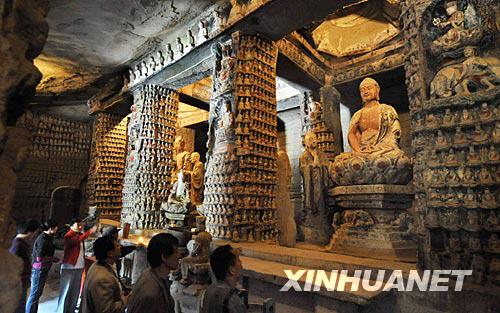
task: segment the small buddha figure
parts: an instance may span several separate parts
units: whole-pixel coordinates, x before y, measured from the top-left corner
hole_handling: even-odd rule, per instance
[[[440,149],[447,148],[449,145],[448,141],[446,137],[443,133],[442,130],[438,130],[435,145],[436,143],[436,148]]]
[[[409,159],[399,147],[399,141],[401,134],[401,129],[397,112],[392,106],[379,102],[380,87],[376,81],[370,78],[365,78],[361,83],[359,88],[364,107],[354,114],[349,125],[348,140],[353,152],[337,155],[331,170],[333,178],[338,185],[370,184],[376,183],[385,184],[407,184],[411,178],[411,164]],[[373,180],[367,178],[364,172],[375,174]]]
[[[445,165],[450,166],[457,166],[459,165],[459,161],[457,160],[457,156],[453,148],[450,148],[450,149],[447,155],[446,154],[445,162],[444,160]]]
[[[494,118],[494,113],[492,109],[487,105],[489,104],[485,102],[483,103],[482,103],[480,108],[479,111],[479,117],[481,121],[485,122],[489,121]]]
[[[170,43],[168,43],[166,47],[166,56],[168,63],[170,63],[174,61],[174,52]]]
[[[496,149],[494,145],[491,145],[489,149],[487,157],[489,163],[498,163],[498,162],[500,159],[498,150]]]
[[[453,114],[452,114],[450,109],[446,109],[445,112],[445,114],[443,118],[443,125],[448,126],[453,125],[455,122],[455,118]]]
[[[440,226],[439,222],[439,218],[437,213],[435,209],[430,208],[429,207],[428,212],[426,215],[426,226],[430,228],[436,228]]]
[[[463,173],[462,185],[466,187],[474,187],[476,184],[476,179],[475,174],[470,167],[466,167]]]
[[[466,194],[464,198],[464,206],[467,208],[474,208],[478,207],[478,204],[476,194],[471,188],[467,188],[467,190]]]
[[[456,129],[454,137],[454,144],[458,145],[462,145],[467,144],[467,138],[465,134],[464,132],[463,134],[461,127],[456,127]]]
[[[469,238],[468,246],[468,250],[472,252],[476,252],[481,250],[481,244],[480,239],[475,236],[471,235]]]
[[[461,121],[462,124],[470,124],[474,123],[474,117],[469,111],[467,108],[464,108],[462,112]]]
[[[491,192],[489,188],[485,188],[481,198],[481,207],[484,208],[490,209],[494,209],[498,208],[496,198],[494,194],[492,193]]]
[[[451,169],[452,170],[448,170],[448,172],[445,178],[448,185],[452,187],[456,187],[461,185],[461,183],[460,179],[457,174],[455,170]]]
[[[483,184],[491,184],[495,183],[494,179],[492,177],[490,172],[486,166],[482,166],[480,171],[479,174],[479,182]]]
[[[441,161],[438,155],[437,154],[435,149],[432,149],[428,161],[428,165],[431,167],[437,167],[441,165]]]
[[[497,234],[493,233],[490,237],[488,241],[488,250],[491,252],[496,253],[500,253],[500,241],[498,238]]]
[[[464,227],[468,230],[471,231],[476,231],[480,229],[479,220],[479,216],[477,211],[475,210],[471,210],[467,211],[467,223]]]
[[[469,149],[467,157],[467,161],[468,165],[472,165],[472,166],[481,164],[481,160],[480,156],[476,151],[474,147],[473,145],[469,146]]]
[[[488,230],[493,231],[499,230],[498,229],[499,225],[498,223],[498,219],[494,210],[491,210],[487,219],[486,220],[485,226]]]
[[[476,124],[475,129],[473,133],[473,141],[476,143],[484,143],[488,141],[488,133],[481,128],[480,124]]]
[[[492,139],[495,144],[499,144],[500,142],[500,122],[496,122],[495,127],[492,132]]]
[[[461,200],[463,200],[458,198],[456,193],[450,188],[448,192],[445,197],[445,202],[446,206],[453,207],[459,207],[461,203],[460,202]],[[453,225],[458,224],[458,217],[456,217],[456,213],[454,210],[452,213],[448,212],[447,217],[456,219],[456,223],[453,223]]]
[[[210,244],[212,241],[212,237],[208,232],[204,231],[197,234],[188,244],[189,255],[180,260],[181,280],[181,284],[208,284],[210,280],[209,272],[210,268],[209,261],[209,256]]]
[[[177,37],[176,41],[177,51],[179,55],[180,58],[184,53],[184,43],[183,45],[182,41],[180,37]]]
[[[313,122],[321,118],[322,112],[322,105],[320,102],[314,101],[312,94],[309,94],[307,104],[308,102],[308,117],[310,122]]]
[[[197,41],[198,45],[202,44],[204,42],[209,38],[208,29],[206,26],[206,22],[204,20],[200,20],[198,23],[198,28]]]
[[[439,126],[439,119],[432,113],[428,113],[426,116],[426,127],[431,128],[435,128]]]
[[[460,238],[458,234],[454,232],[453,232],[451,233],[450,234],[449,243],[449,247],[450,251],[455,252],[461,251],[461,243]]]

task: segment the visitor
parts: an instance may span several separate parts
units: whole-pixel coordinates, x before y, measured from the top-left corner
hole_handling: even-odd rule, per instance
[[[31,288],[27,303],[26,304],[26,313],[36,313],[38,310],[39,299],[41,296],[50,270],[53,263],[60,260],[54,256],[55,250],[53,240],[58,228],[57,223],[53,220],[49,219],[43,223],[42,228],[43,232],[38,236],[33,245],[31,277]]]
[[[96,226],[94,226],[85,232],[80,234],[79,219],[72,219],[70,222],[70,230],[64,235],[64,252],[63,261],[61,267],[60,293],[58,301],[57,313],[74,313],[76,309],[80,293],[82,276],[85,262],[84,251],[84,240],[96,231]]]
[[[201,313],[243,313],[247,311],[246,307],[239,295],[240,291],[236,286],[242,275],[242,263],[239,257],[239,250],[232,248],[229,244],[216,248],[210,256],[210,264],[217,281],[210,285],[205,292],[202,303]]]
[[[174,313],[175,308],[174,301],[170,293],[170,285],[169,275],[171,271],[177,269],[179,264],[180,254],[178,250],[178,240],[172,234],[162,233],[154,236],[151,240],[147,248],[147,259],[150,267],[143,272],[133,289],[128,306],[128,313],[140,313],[144,312],[153,313]]]
[[[16,312],[24,312],[25,308],[27,293],[30,283],[31,253],[31,239],[35,230],[32,224],[22,221],[17,223],[16,229],[17,235],[12,241],[9,251],[13,254],[21,258],[23,262],[23,269],[21,275],[21,280],[22,292],[21,296]]]
[[[125,246],[120,244],[121,254],[120,253],[120,258],[116,263],[116,270],[119,277],[120,277],[121,265],[121,259],[132,252],[137,248],[133,245],[129,245]],[[115,226],[105,226],[101,231],[101,235],[104,236],[111,236],[114,238],[120,243],[119,238],[118,240],[119,229]]]
[[[98,238],[93,245],[94,255],[97,261],[91,266],[87,273],[82,296],[81,313],[117,313],[124,312],[127,305],[128,295],[123,295],[121,285],[119,279],[115,270],[114,265],[120,256],[120,246],[115,238],[109,235]]]

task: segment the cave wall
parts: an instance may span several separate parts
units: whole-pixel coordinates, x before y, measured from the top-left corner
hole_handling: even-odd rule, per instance
[[[62,186],[70,186],[78,188],[86,177],[88,169],[90,144],[92,135],[90,122],[77,122],[60,118],[50,115],[37,113],[33,114],[28,113],[17,122],[19,126],[29,131],[33,139],[27,161],[24,169],[18,173],[12,216],[16,220],[28,218],[40,219],[49,217],[51,193],[56,188]]]

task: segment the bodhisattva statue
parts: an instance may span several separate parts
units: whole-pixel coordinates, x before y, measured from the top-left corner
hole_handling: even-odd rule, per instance
[[[284,150],[279,149],[277,156],[277,195],[276,193],[277,201],[278,225],[278,241],[281,246],[293,247],[295,246],[297,233],[295,221],[294,207],[292,205],[290,198],[290,188],[292,173],[289,158],[287,154]]]
[[[315,133],[311,131],[305,134],[304,140],[305,150],[300,157],[299,162],[301,174],[303,182],[303,195],[302,224],[300,228],[306,242],[322,244],[326,244],[329,240],[331,227],[328,223],[327,215],[328,215],[326,202],[327,198],[327,191],[330,184],[330,180],[328,170],[329,162],[325,154],[317,148],[317,137]]]
[[[191,191],[190,189],[191,204],[196,205],[200,205],[203,203],[204,183],[205,168],[203,163],[200,160],[200,154],[197,152],[193,152],[190,157],[190,161],[193,166],[191,174]]]
[[[191,169],[190,158],[190,153],[187,151],[185,151],[185,140],[180,136],[176,136],[174,143],[174,157],[175,165],[172,171],[171,180],[172,178],[172,185],[177,179],[178,173],[182,170],[187,171]]]
[[[373,78],[365,78],[360,85],[360,92],[363,103],[363,108],[354,114],[349,127],[348,140],[353,152],[343,153],[336,157],[331,169],[333,179],[337,185],[388,184],[405,185],[411,180],[411,161],[399,147],[399,141],[401,134],[401,129],[397,112],[392,106],[380,103],[379,98],[380,87]]]

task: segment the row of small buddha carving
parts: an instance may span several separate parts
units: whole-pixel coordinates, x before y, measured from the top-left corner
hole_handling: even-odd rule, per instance
[[[229,228],[220,226],[215,226],[207,225],[207,231],[215,238],[220,238],[228,240],[238,241],[243,240],[252,242],[260,238],[255,238],[254,230],[250,229],[245,231],[241,236],[238,229],[234,229],[232,233]],[[273,231],[269,230],[258,234],[263,237],[260,239],[264,240],[274,240],[275,236]],[[240,231],[243,232],[243,230]]]
[[[121,157],[125,154],[126,150],[124,145],[116,146],[111,146],[107,145],[99,148],[98,149],[97,153],[101,156],[114,156]]]
[[[238,104],[238,115],[242,115],[245,120],[251,118],[272,124],[275,124],[277,119],[276,115],[276,110],[275,106],[271,106],[268,108],[259,107],[256,103],[251,103],[250,101],[244,100],[243,104],[241,101]]]
[[[267,90],[259,86],[251,85],[237,85],[236,91],[237,95],[250,96],[257,97],[261,97],[268,102],[273,103],[274,100],[275,102],[275,90]]]
[[[427,162],[424,166],[428,166],[432,168],[445,166],[456,167],[463,165],[465,163],[470,166],[478,166],[482,164],[497,164],[500,160],[498,149],[494,145],[490,145],[488,149],[485,145],[480,149],[480,153],[477,153],[475,146],[471,145],[472,146],[468,146],[468,151],[466,156],[464,151],[456,152],[452,147],[447,154],[444,152],[437,154],[436,149],[432,149]]]
[[[237,64],[236,71],[240,75],[251,75],[261,79],[275,85],[276,78],[276,74],[274,70],[265,65],[261,63],[247,60],[239,60]],[[237,83],[240,78],[239,79],[237,75]]]
[[[462,229],[472,232],[477,232],[483,230],[494,232],[500,231],[500,225],[498,219],[497,213],[493,210],[482,211],[470,210],[460,212],[455,209],[430,209],[426,217],[426,228],[444,228],[448,230],[455,231]]]
[[[264,173],[257,170],[245,170],[245,173],[235,173],[232,175],[220,175],[216,174],[210,175],[206,175],[206,184],[214,184],[237,183],[244,183],[267,184],[274,184],[274,179],[275,175],[268,173]]]
[[[237,198],[237,199],[228,195],[220,193],[205,193],[204,203],[208,205],[213,204],[224,204],[240,206],[249,207],[266,207],[273,206],[274,199],[272,192],[265,194],[253,193],[247,192],[244,199]]]
[[[248,97],[238,97],[238,111],[243,113],[250,114],[257,114],[257,111],[264,113],[270,114],[271,116],[276,115],[276,107],[275,103],[269,103],[260,99],[256,98]],[[253,112],[246,112],[248,111],[255,111]]]
[[[113,192],[116,194],[121,195],[122,189],[123,191],[123,184],[122,186],[121,182],[116,182],[119,184],[109,184],[109,181],[105,180],[104,176],[102,179],[101,177],[102,183],[98,183],[96,178],[96,181],[95,179],[96,184],[95,186],[95,190],[102,190],[106,192]]]
[[[277,127],[266,123],[247,121],[249,122],[238,122],[237,126],[235,130],[235,133],[241,141],[245,139],[243,137],[251,136],[250,140],[252,141],[261,139],[268,142],[275,143],[276,141],[276,137]]]
[[[33,135],[37,137],[57,138],[72,139],[78,140],[79,139],[83,139],[87,140],[90,136],[90,132],[86,130],[78,130],[64,131],[60,129],[54,128],[50,128],[46,129],[42,128],[37,128]]]
[[[467,233],[463,233],[461,237],[459,232],[450,232],[448,240],[448,245],[447,247],[449,252],[457,252],[466,251],[477,252],[481,250],[491,253],[498,254],[500,253],[500,241],[497,234],[493,233],[489,235],[489,237],[481,242],[481,239],[478,237],[473,235],[469,236]]]
[[[263,197],[273,197],[274,186],[261,186],[257,185],[243,186],[230,186],[213,184],[210,186],[206,186],[205,191],[205,195],[216,194],[221,194],[225,193],[229,195],[234,193],[244,197],[248,195],[259,195]]]
[[[498,128],[488,127],[482,127],[477,123],[473,129],[467,129],[463,132],[462,127],[456,127],[452,135],[451,129],[447,131],[439,130],[437,132],[436,141],[436,147],[448,148],[452,144],[456,146],[459,145],[468,145],[469,142],[477,144],[483,144],[488,143],[491,141],[500,143],[500,123],[498,123]],[[444,134],[450,134],[448,136]]]
[[[499,207],[497,197],[488,187],[481,191],[475,190],[471,188],[467,188],[465,195],[462,190],[452,190],[450,189],[446,192],[431,189],[428,193],[427,205],[430,207],[452,207],[457,208],[461,207],[468,208],[496,209]]]
[[[255,51],[259,54],[265,55],[268,58],[273,58],[276,54],[276,49],[270,44],[262,40],[261,38],[254,37],[252,38],[257,38],[254,40],[260,40],[262,41],[258,43],[252,39],[240,39],[238,47],[238,51],[243,53],[243,54]]]
[[[450,108],[445,109],[444,115],[442,112],[437,117],[435,113],[427,113],[425,116],[425,127],[431,126],[450,125],[455,125],[456,123],[467,124],[472,124],[478,121],[485,122],[498,120],[499,116],[498,108],[487,103],[483,102],[480,107],[476,109],[464,108],[458,112],[452,112]],[[421,115],[417,113],[415,121],[415,128],[424,127],[424,120]]]
[[[230,204],[218,203],[208,204],[210,203],[204,203],[206,213],[225,215],[231,215],[235,209],[243,210],[258,211],[275,210],[276,208],[274,199],[268,199],[265,204],[264,201],[257,201],[260,199],[254,199],[252,202],[238,201],[235,203]]]
[[[245,61],[250,60],[260,62],[263,64],[265,69],[270,72],[272,70],[275,63],[275,57],[268,54],[259,50],[260,49],[250,48],[240,48],[242,49],[238,49],[238,60],[243,60]]]
[[[253,86],[255,85],[259,90],[273,93],[276,87],[275,83],[271,82],[266,79],[260,78],[252,75],[246,74],[239,74],[236,80],[236,84],[239,86]]]
[[[254,215],[246,216],[246,210],[243,211],[242,215],[236,214],[231,217],[227,215],[218,215],[208,214],[206,215],[207,219],[207,223],[209,223],[212,225],[216,224],[229,225],[229,224],[236,225],[243,223],[247,223],[272,224],[277,222],[273,215],[271,211],[265,212],[261,216],[257,215],[253,216]]]
[[[120,147],[125,145],[127,141],[126,139],[126,135],[125,134],[122,136],[111,137],[105,138],[98,138],[96,141],[96,146],[98,149],[103,148],[109,146],[116,146]]]
[[[148,114],[144,114],[140,116],[140,124],[144,125],[146,124],[161,125],[165,125],[170,126],[171,123],[175,123],[177,118],[173,113],[171,116],[156,114],[152,115]]]
[[[67,148],[72,150],[70,151],[79,150],[88,150],[90,147],[90,143],[76,143],[70,140],[58,139],[35,138],[33,142],[33,147],[36,149],[51,149],[57,147],[62,147]]]
[[[95,183],[99,185],[104,185],[112,183],[116,188],[119,188],[119,190],[122,190],[122,183],[123,175],[113,174],[109,174],[105,176],[107,177],[105,178],[104,178],[98,175],[96,176]]]
[[[196,46],[201,44],[210,38],[209,33],[213,36],[217,35],[221,31],[225,24],[224,19],[219,11],[215,10],[212,12],[213,20],[211,30],[208,29],[208,21],[205,19],[198,21],[198,32],[196,38],[193,34],[193,30],[189,29],[186,35],[188,44],[184,45],[181,37],[177,37],[176,42],[176,52],[172,48],[172,44],[168,43],[165,47],[165,51],[160,50],[156,52],[156,56],[150,56],[148,59],[141,62],[129,70],[129,80],[131,85],[159,71],[164,67],[174,62]]]
[[[500,181],[500,177],[494,175],[500,175],[498,167],[490,166],[490,168],[481,165],[481,169],[479,172],[475,171],[468,167],[464,169],[460,167],[458,171],[448,168],[440,169],[435,169],[428,171],[426,171],[425,178],[429,186],[437,188],[448,186],[455,187],[463,186],[468,187],[479,185],[489,185],[498,184]]]
[[[249,68],[249,71],[244,70],[240,72],[237,70],[236,83],[239,84],[259,84],[266,85],[272,88],[276,88],[276,77],[270,73],[263,71],[258,73],[258,66],[255,66],[255,68]],[[244,65],[250,66],[250,64],[245,63]]]

